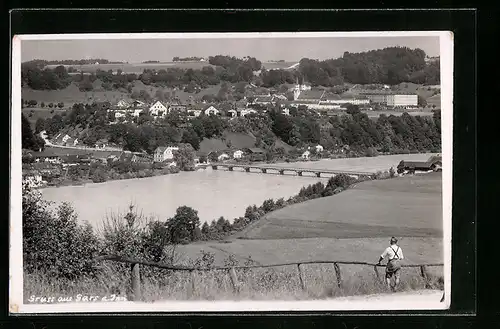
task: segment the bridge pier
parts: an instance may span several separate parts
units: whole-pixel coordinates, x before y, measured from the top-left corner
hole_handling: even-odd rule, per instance
[[[263,168],[261,169],[262,173],[267,173],[267,169],[265,168]]]
[[[284,170],[279,170],[279,174],[282,175],[284,175],[285,170],[284,172]]]
[[[212,165],[212,169],[215,170],[219,169],[218,168],[218,166],[216,165]]]
[[[302,176],[302,171],[296,171],[298,175],[298,176]]]
[[[318,178],[321,177],[321,172],[316,172],[316,175]]]
[[[250,172],[250,167],[245,167],[245,171],[248,172]]]
[[[233,171],[233,166],[228,166],[228,170],[231,171]]]

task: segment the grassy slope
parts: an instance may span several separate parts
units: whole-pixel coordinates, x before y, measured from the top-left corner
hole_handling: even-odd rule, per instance
[[[239,233],[238,237],[253,239],[278,239],[318,237],[343,238],[383,237],[394,235],[400,236],[427,237],[438,237],[442,235],[442,229],[441,210],[442,206],[441,195],[441,173],[419,176],[410,176],[382,181],[371,181],[359,184],[353,188],[335,196],[313,200],[281,209],[270,214],[253,226]]]

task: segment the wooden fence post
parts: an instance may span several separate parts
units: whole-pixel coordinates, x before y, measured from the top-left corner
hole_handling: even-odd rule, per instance
[[[376,275],[377,281],[380,281],[380,275],[378,271],[377,265],[374,265],[374,270]]]
[[[305,280],[304,279],[302,270],[300,266],[302,264],[298,263],[300,264],[297,264],[299,275],[300,282],[302,290],[306,290]]]
[[[425,287],[427,289],[431,288],[428,278],[427,271],[426,272],[426,267],[427,266],[423,265],[421,266],[420,267],[420,272],[423,279],[424,279]]]
[[[190,284],[191,282],[190,289],[191,290],[190,292],[191,296],[193,296],[195,295],[196,287],[196,274],[194,270],[193,270],[191,271],[190,272]]]
[[[239,293],[240,289],[240,288],[236,272],[234,267],[232,267],[229,271],[230,277],[233,287],[235,293]]]
[[[141,300],[141,296],[140,275],[140,269],[139,264],[135,263],[131,265],[131,271],[132,291],[132,299],[133,301],[137,301]]]
[[[339,263],[334,263],[335,272],[336,274],[337,284],[340,289],[341,287],[341,285],[342,281],[340,268],[338,264]]]

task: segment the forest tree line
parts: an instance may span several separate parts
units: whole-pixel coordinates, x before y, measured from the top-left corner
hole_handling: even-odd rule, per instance
[[[320,61],[304,58],[300,60],[298,68],[294,70],[286,70],[282,69],[268,70],[263,69],[260,61],[252,57],[239,58],[220,55],[209,57],[208,62],[211,66],[207,66],[197,69],[170,68],[157,70],[145,69],[142,74],[123,73],[120,69],[116,72],[99,70],[95,73],[88,75],[81,74],[69,75],[74,68],[61,65],[54,68],[45,68],[46,61],[34,61],[22,63],[22,84],[36,90],[50,90],[63,89],[72,82],[77,83],[81,90],[92,90],[92,82],[99,78],[103,83],[103,88],[109,90],[124,88],[131,92],[130,83],[136,80],[140,80],[147,85],[158,85],[170,87],[180,87],[191,86],[190,90],[216,85],[223,81],[234,83],[242,82],[254,84],[258,86],[273,87],[288,83],[294,83],[298,80],[308,82],[315,86],[325,86],[329,87],[340,86],[345,83],[362,84],[386,84],[393,85],[405,82],[411,82],[419,84],[440,84],[440,70],[439,61],[426,62],[426,53],[420,49],[411,49],[404,47],[390,47],[382,49],[358,53],[351,53],[347,52],[340,58]]]

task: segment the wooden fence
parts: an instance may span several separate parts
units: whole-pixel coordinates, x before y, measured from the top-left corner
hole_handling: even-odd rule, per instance
[[[306,286],[304,276],[301,265],[314,264],[334,264],[337,286],[342,288],[342,277],[341,270],[339,265],[357,265],[372,266],[374,270],[377,280],[383,280],[378,270],[378,267],[385,267],[385,265],[365,262],[351,261],[308,261],[264,265],[233,266],[229,267],[225,266],[220,267],[200,268],[170,265],[124,257],[113,255],[99,256],[95,260],[107,260],[131,264],[131,284],[132,292],[131,296],[133,301],[138,301],[142,299],[140,279],[140,265],[155,267],[168,270],[179,271],[185,271],[190,272],[191,278],[192,291],[195,291],[195,271],[203,272],[215,270],[227,270],[235,293],[239,293],[240,289],[240,285],[235,269],[266,268],[285,266],[297,266],[301,287],[305,292]],[[434,263],[430,264],[412,264],[402,265],[402,267],[411,268],[420,268],[420,275],[424,280],[426,289],[432,288],[427,273],[427,267],[443,266],[443,263]]]

